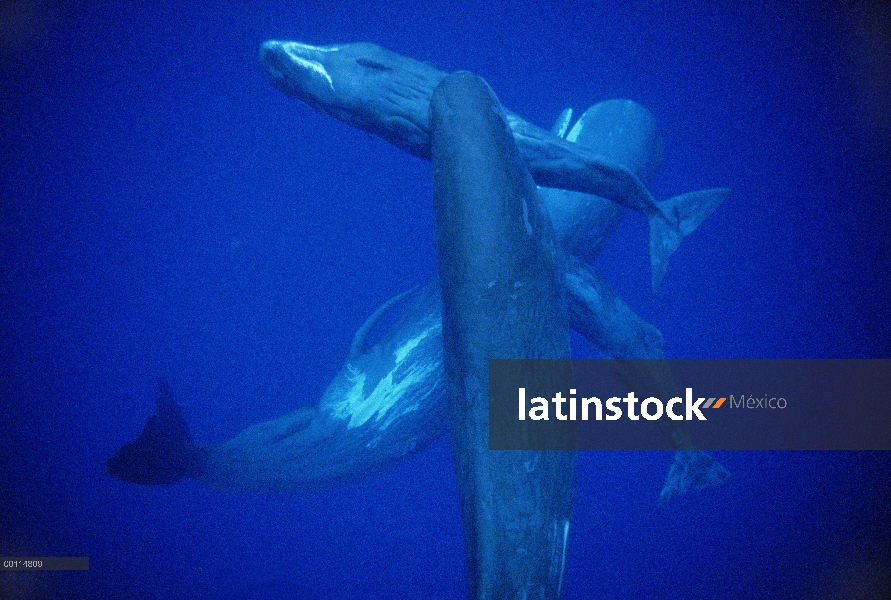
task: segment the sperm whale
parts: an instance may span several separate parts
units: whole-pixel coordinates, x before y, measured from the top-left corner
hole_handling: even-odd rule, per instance
[[[446,74],[429,64],[409,58],[370,43],[337,44],[317,46],[291,41],[270,40],[262,44],[261,57],[272,85],[289,95],[339,120],[379,136],[413,155],[430,160],[430,102],[434,89]],[[536,126],[505,109],[506,118],[521,157],[538,185],[593,194],[648,215],[650,227],[651,284],[656,289],[665,271],[668,259],[688,234],[723,201],[729,191],[722,188],[681,195],[658,203],[634,172],[583,145],[577,144]]]
[[[498,99],[482,79],[466,71],[445,76],[434,92],[431,105],[434,223],[443,301],[442,322],[450,431],[461,503],[471,598],[544,599],[561,597],[565,563],[565,549],[574,501],[576,453],[568,451],[489,451],[489,360],[496,358],[570,358],[568,323],[559,283],[560,269],[552,226],[534,184],[520,156]]]
[[[193,443],[168,385],[161,383],[158,399],[158,415],[151,418],[137,441],[126,445],[108,462],[108,471],[120,479],[145,484],[165,485],[189,477],[227,491],[284,492],[311,490],[364,477],[423,447],[445,431],[445,405],[439,288],[435,281],[412,295],[400,318],[372,345],[366,348],[366,334],[381,312],[392,310],[395,301],[384,304],[357,333],[348,358],[316,406],[306,406],[272,420],[249,427],[229,441],[201,446]],[[589,257],[598,252],[603,240],[611,235],[617,221],[602,218],[604,207],[616,207],[615,203],[562,190],[545,190],[543,197],[549,214],[562,214],[557,233],[564,270],[562,279],[571,325],[605,356],[620,358],[662,358],[662,338],[659,331],[638,317],[590,267],[564,249],[569,248]],[[567,127],[559,134],[596,147],[604,154],[614,155],[640,171],[643,179],[654,169],[658,150],[649,113],[629,101],[613,101],[592,107],[567,134]],[[708,454],[692,451],[678,453],[661,498],[666,501],[695,482],[720,483],[722,472]],[[690,450],[693,445],[684,429],[666,421],[667,433],[676,448]]]

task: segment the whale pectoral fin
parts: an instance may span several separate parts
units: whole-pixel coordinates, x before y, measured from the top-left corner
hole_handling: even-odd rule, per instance
[[[398,294],[385,302],[372,313],[354,335],[348,357],[350,361],[365,353],[365,341],[370,331],[375,324],[387,311],[404,298],[421,287],[417,285],[399,294]]]
[[[723,201],[732,190],[724,188],[717,188],[683,194],[669,199],[659,204],[666,218],[661,214],[654,214],[649,217],[650,237],[651,279],[652,288],[654,292],[664,276],[669,258],[677,249],[685,236],[693,232]]]
[[[159,396],[157,402],[158,414],[150,417],[139,436],[134,442],[124,445],[107,463],[108,472],[113,476],[124,481],[146,485],[169,485],[189,477],[194,477],[200,467],[203,454],[201,450],[193,443],[180,408],[173,399],[170,389],[165,380],[159,379]]]
[[[722,485],[731,477],[730,472],[724,467],[711,455],[701,450],[680,450],[675,452],[674,461],[659,497],[659,504],[663,506],[685,493],[691,486],[699,489]]]

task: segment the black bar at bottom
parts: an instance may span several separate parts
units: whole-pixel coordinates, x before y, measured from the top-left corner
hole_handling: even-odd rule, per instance
[[[0,561],[0,571],[26,571],[49,570],[89,570],[89,557],[3,557]]]

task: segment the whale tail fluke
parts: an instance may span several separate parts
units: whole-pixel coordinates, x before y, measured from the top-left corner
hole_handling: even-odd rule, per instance
[[[679,246],[684,237],[694,231],[721,203],[729,194],[731,190],[724,188],[716,188],[679,195],[660,203],[661,213],[656,213],[650,216],[650,247],[652,288],[654,292],[664,276],[669,258]]]
[[[181,410],[174,400],[169,387],[164,379],[159,379],[159,394],[157,402],[158,414],[151,416],[139,436],[134,442],[124,445],[107,463],[108,472],[113,476],[125,481],[147,485],[169,485],[183,479],[196,476],[203,460],[203,451],[193,443]]]
[[[660,495],[659,504],[663,506],[685,493],[690,487],[705,488],[721,485],[730,478],[730,472],[708,453],[700,450],[679,450],[675,452],[674,460]]]

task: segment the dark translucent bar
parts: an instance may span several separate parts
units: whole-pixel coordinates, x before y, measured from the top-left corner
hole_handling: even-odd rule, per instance
[[[495,450],[668,450],[676,434],[689,437],[696,448],[703,450],[812,450],[891,451],[891,359],[786,359],[626,360],[576,360],[571,363],[573,385],[558,389],[546,383],[547,369],[565,370],[567,361],[524,360],[491,360],[489,366],[490,417],[489,448]],[[668,436],[659,430],[671,425]]]
[[[5,557],[0,560],[0,570],[5,571],[26,571],[49,570],[89,570],[89,557]]]

